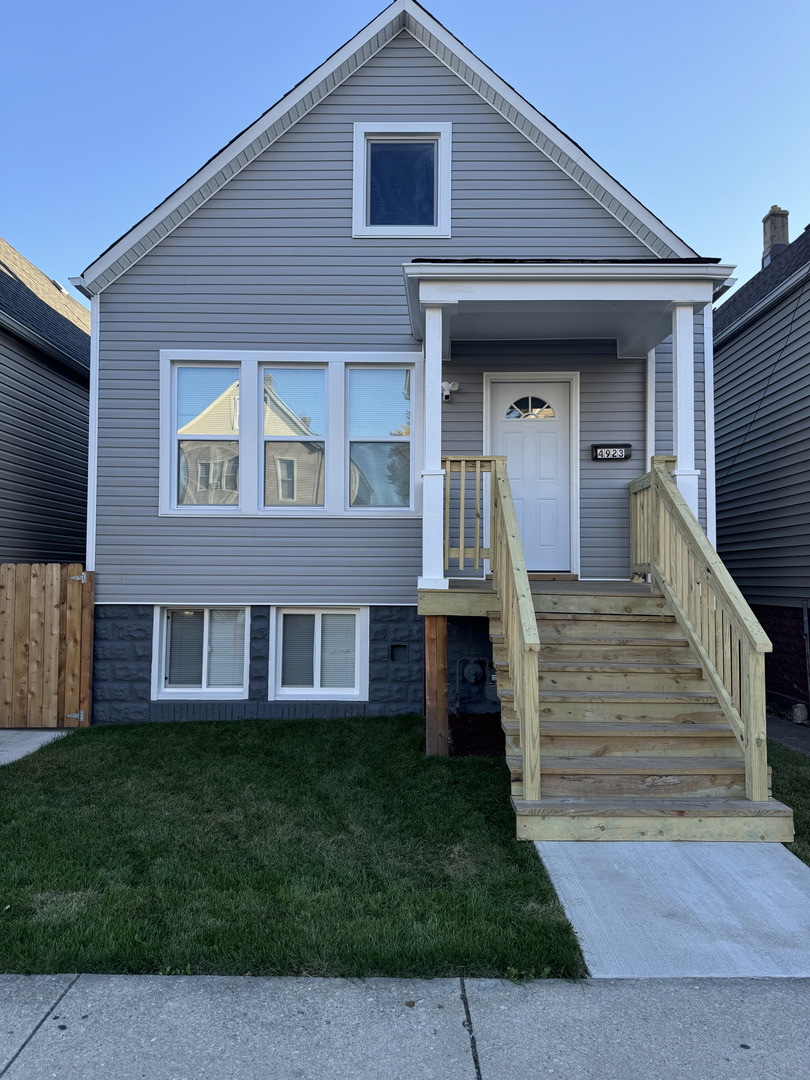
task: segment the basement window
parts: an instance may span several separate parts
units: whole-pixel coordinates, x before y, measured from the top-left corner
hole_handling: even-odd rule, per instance
[[[338,700],[355,699],[368,699],[369,608],[316,610],[300,608],[276,611],[276,647],[270,664],[276,669],[271,672],[270,684],[277,698],[294,698],[307,700],[315,698]]]
[[[216,699],[247,696],[248,670],[249,613],[247,608],[179,607],[156,609],[154,643],[153,699],[168,698],[201,697]]]

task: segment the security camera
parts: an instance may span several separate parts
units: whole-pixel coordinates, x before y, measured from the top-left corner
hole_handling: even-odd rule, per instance
[[[449,382],[445,381],[441,383],[442,393],[442,401],[449,401],[451,398],[451,393],[458,390],[459,382]]]

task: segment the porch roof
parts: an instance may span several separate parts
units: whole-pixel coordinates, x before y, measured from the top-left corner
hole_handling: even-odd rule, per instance
[[[642,357],[671,334],[673,304],[692,304],[699,311],[727,289],[733,267],[711,259],[663,260],[449,260],[415,261],[403,265],[412,331],[419,341],[424,338],[425,308],[443,308],[443,334],[448,348],[451,340],[616,340],[618,356],[625,358]]]

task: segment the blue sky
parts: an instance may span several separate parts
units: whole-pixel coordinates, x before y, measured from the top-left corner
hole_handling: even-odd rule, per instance
[[[53,0],[29,0],[4,7],[0,119],[3,167],[0,171],[0,234],[49,275],[65,284],[232,138],[379,12],[383,0],[316,0],[295,4],[273,0],[136,0],[71,5]],[[568,0],[430,0],[429,11],[702,254],[737,263],[740,281],[759,270],[762,217],[773,202],[789,209],[792,239],[810,222],[810,65],[806,60],[810,13],[808,0],[702,0]]]

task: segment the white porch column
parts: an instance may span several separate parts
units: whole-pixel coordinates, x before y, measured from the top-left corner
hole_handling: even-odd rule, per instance
[[[449,588],[449,582],[444,573],[443,501],[444,489],[444,472],[441,467],[442,448],[441,443],[442,401],[441,397],[442,367],[442,308],[438,306],[426,307],[424,344],[425,358],[424,387],[424,465],[422,473],[422,576],[418,578],[418,588],[435,589]]]
[[[694,315],[692,304],[675,304],[673,311],[673,450],[677,458],[677,465],[673,474],[680,490],[693,513],[698,516],[698,472],[695,468],[695,391],[694,368]]]
[[[656,404],[655,383],[656,379],[655,372],[655,348],[647,352],[646,375],[646,446],[645,451],[647,472],[651,471],[652,465],[652,458],[656,453]]]

